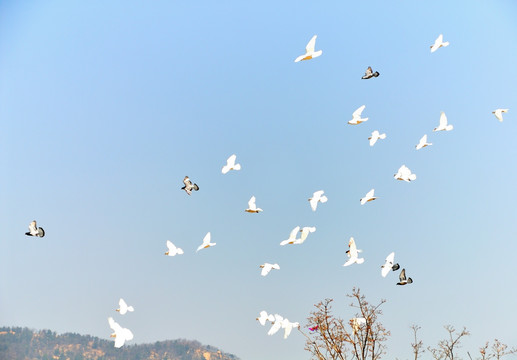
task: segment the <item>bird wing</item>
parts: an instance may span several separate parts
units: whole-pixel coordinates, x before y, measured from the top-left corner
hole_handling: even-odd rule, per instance
[[[249,209],[254,210],[256,210],[256,202],[255,204],[256,199],[255,196],[252,196],[248,202],[248,205]]]
[[[310,53],[314,52],[315,48],[315,44],[317,36],[318,35],[314,35],[311,39],[306,46],[306,53]]]
[[[442,128],[446,127],[447,125],[447,118],[444,112],[442,111],[440,116],[439,127]]]
[[[295,239],[298,232],[299,232],[300,228],[300,226],[295,227],[291,232],[290,231],[289,239]]]
[[[183,181],[186,187],[190,187],[192,184],[188,176],[185,176],[184,180]]]
[[[32,221],[29,225],[29,233],[34,236],[38,233],[37,228],[37,226],[36,221]]]
[[[352,236],[349,241],[349,247],[350,255],[353,256],[355,252],[355,256],[357,256],[357,249],[354,238]]]
[[[265,263],[262,268],[261,273],[262,276],[265,276],[271,271],[272,265],[268,263]]]
[[[365,105],[362,105],[362,106],[355,110],[352,115],[354,119],[355,118],[358,118],[359,116],[359,119],[362,113],[365,108]]]
[[[203,239],[203,245],[208,245],[210,243],[211,239],[211,234],[212,233],[208,232],[207,233]]]
[[[365,197],[370,198],[374,197],[374,189],[371,189],[366,195]]]
[[[230,156],[227,160],[227,166],[232,167],[235,165],[236,155],[234,154]]]
[[[124,313],[128,310],[127,309],[128,307],[126,302],[121,298],[120,297],[119,303],[120,311],[122,312],[124,310],[126,310],[126,311],[124,311]]]
[[[112,317],[109,317],[108,320],[110,328],[115,331],[117,328],[118,324],[114,321]]]
[[[402,282],[406,280],[405,269],[402,269],[401,273],[399,274],[399,278],[400,282]]]
[[[369,66],[366,71],[365,74],[366,77],[371,76],[373,72],[371,67]]]
[[[166,245],[167,243],[167,248],[168,248],[170,252],[174,252],[176,251],[176,247],[171,241],[167,240]]]

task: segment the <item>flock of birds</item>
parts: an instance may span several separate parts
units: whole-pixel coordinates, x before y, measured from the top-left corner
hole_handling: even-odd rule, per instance
[[[280,329],[284,329],[284,339],[288,337],[293,328],[300,328],[300,323],[292,322],[278,314],[269,314],[263,310],[256,319],[263,327],[269,321],[272,325],[267,334],[272,335],[277,333]],[[316,231],[316,227],[304,227],[296,226],[290,233],[288,238],[280,242],[281,246],[303,244],[309,235]],[[130,330],[119,325],[113,318],[109,316],[108,323],[113,332],[110,336],[115,338],[114,346],[118,348],[124,345],[125,341],[133,340],[133,334]],[[358,249],[353,236],[348,241],[349,248],[346,252],[348,259],[342,266],[347,266],[364,263],[364,258],[358,257],[362,250]],[[305,54],[297,57],[294,61],[298,62],[315,58],[321,56],[323,50],[315,51],[315,46],[317,35],[314,35],[306,46]],[[390,271],[396,271],[400,269],[400,265],[394,262],[395,253],[391,252],[386,258],[384,263],[381,267],[381,276],[386,277]],[[416,180],[416,176],[406,165],[402,165],[394,176],[396,180],[410,182]],[[312,210],[316,211],[319,203],[323,204],[329,201],[322,190],[317,190],[308,200]],[[232,154],[227,160],[221,171],[223,175],[231,171],[237,171],[241,169],[241,165],[236,162],[236,155]],[[366,106],[362,105],[353,112],[352,118],[347,124],[358,125],[369,120],[361,116]],[[432,132],[453,130],[453,125],[449,124],[445,114],[442,110],[440,115],[439,124]],[[24,234],[28,236],[45,237],[45,231],[33,220],[29,226],[29,232]],[[193,191],[199,191],[199,186],[191,181],[188,176],[184,176],[182,189],[190,196]],[[185,254],[183,250],[167,239],[166,244],[167,249],[165,256],[173,256]],[[266,263],[259,266],[262,276],[266,276],[273,270],[280,270],[279,264]],[[215,242],[211,242],[211,233],[208,232],[195,252],[215,246]],[[252,195],[245,210],[249,213],[259,213],[264,210],[256,206],[256,197]],[[370,146],[374,146],[378,140],[386,139],[386,134],[375,130],[368,139]],[[449,46],[449,42],[444,42],[442,33],[430,47],[432,53],[440,48]],[[366,322],[365,318],[351,318],[350,324],[355,334]],[[413,283],[412,278],[406,276],[405,267],[399,272],[399,281],[395,285],[405,285]],[[135,311],[132,306],[128,306],[124,300],[120,298],[118,311],[120,315]],[[360,201],[361,206],[376,199],[375,189],[371,189]],[[415,148],[419,150],[432,145],[427,139],[426,133],[419,141]],[[373,72],[372,68],[368,67],[362,79],[371,79],[380,75],[378,71]],[[499,121],[503,122],[503,113],[507,113],[509,109],[497,109],[492,112]],[[317,324],[309,328],[310,331],[315,331],[319,328]]]

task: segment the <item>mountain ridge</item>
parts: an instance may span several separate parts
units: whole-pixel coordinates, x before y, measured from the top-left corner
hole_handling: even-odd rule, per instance
[[[102,339],[94,336],[71,333],[58,334],[49,330],[35,330],[19,327],[0,327],[0,359],[5,360],[241,360],[235,355],[223,352],[217,348],[209,345],[202,345],[199,341],[182,339],[158,341],[153,343],[125,345],[121,348],[114,348],[113,341]]]

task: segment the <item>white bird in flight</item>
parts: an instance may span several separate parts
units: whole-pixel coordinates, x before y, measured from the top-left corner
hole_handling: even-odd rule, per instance
[[[497,109],[492,112],[499,121],[502,122],[503,120],[503,113],[507,113],[509,109]]]
[[[374,146],[375,143],[380,139],[384,139],[386,138],[386,134],[385,133],[381,134],[380,135],[378,130],[374,130],[376,131],[373,131],[370,137],[368,137],[368,138],[370,145],[370,146]]]
[[[226,165],[222,167],[222,174],[226,174],[227,173],[231,170],[236,170],[236,171],[241,169],[241,165],[239,164],[235,164],[236,156],[237,155],[233,154],[227,159],[227,163]]]
[[[264,276],[268,275],[269,272],[273,269],[279,270],[280,268],[278,264],[277,263],[273,264],[267,263],[263,263],[265,264],[260,265],[261,271],[261,275]]]
[[[315,44],[317,36],[318,35],[314,35],[311,39],[306,46],[306,53],[303,55],[297,57],[294,61],[295,62],[299,62],[305,60],[309,60],[318,57],[322,54],[322,50],[316,51],[315,50]]]
[[[256,318],[263,327],[267,321],[272,322],[276,319],[275,318],[273,314],[269,314],[265,311],[261,311],[259,314],[259,317]]]
[[[364,196],[366,197],[361,198],[360,201],[361,205],[363,205],[370,201],[377,199],[378,198],[374,196],[374,189],[372,189]]]
[[[419,141],[419,143],[415,146],[416,150],[419,150],[425,147],[432,145],[432,143],[427,143],[427,134],[425,134]]]
[[[433,129],[434,132],[439,131],[449,131],[453,130],[453,125],[448,125],[447,117],[446,116],[444,112],[442,111],[440,116],[439,125],[439,126]]]
[[[436,40],[435,40],[434,44],[430,46],[432,54],[434,52],[441,47],[447,47],[449,44],[449,42],[443,42],[443,34],[440,34]]]
[[[349,260],[342,266],[348,266],[355,263],[360,264],[364,263],[364,258],[358,258],[358,253],[363,251],[358,249],[357,248],[353,237],[351,237],[349,241],[349,250],[346,252],[349,258]]]
[[[45,236],[45,232],[43,228],[41,227],[39,227],[38,229],[36,219],[29,224],[29,232],[26,232],[25,235],[30,236],[43,237]]]
[[[170,256],[172,256],[184,254],[183,250],[180,248],[175,246],[171,241],[167,240],[166,244],[169,251],[165,252],[165,255]]]
[[[316,211],[318,204],[318,202],[324,203],[327,202],[328,198],[322,194],[325,192],[323,190],[319,190],[319,191],[314,192],[312,197],[308,199],[308,200],[313,211]]]
[[[119,308],[115,310],[118,312],[122,315],[125,315],[129,310],[129,312],[133,312],[134,310],[133,306],[128,306],[126,302],[121,298],[120,297],[119,304]]]
[[[310,233],[312,233],[316,231],[316,227],[304,227],[299,230],[301,233],[301,235],[299,241],[298,240],[297,244],[300,244],[304,242]]]
[[[291,322],[286,318],[281,322],[281,326],[284,330],[284,339],[288,339],[287,338],[290,334],[293,328],[299,328],[300,326],[298,322]]]
[[[255,196],[252,196],[248,202],[248,208],[244,211],[251,213],[258,213],[264,210],[260,209],[262,208],[257,208],[256,203],[255,204],[256,199]]]
[[[296,239],[296,235],[297,235],[300,229],[300,226],[297,226],[291,231],[288,239],[282,241],[280,244],[282,246],[289,244],[297,244],[299,240],[300,239]]]
[[[381,275],[385,278],[390,271],[390,270],[395,271],[399,269],[400,267],[398,263],[394,265],[394,252],[392,252],[386,257],[385,261],[385,264],[381,266]]]
[[[354,334],[357,334],[360,329],[361,326],[366,325],[366,319],[364,318],[351,318],[349,322],[353,330]]]
[[[123,346],[125,342],[133,339],[133,334],[130,330],[126,328],[122,328],[119,324],[114,321],[112,317],[109,317],[108,320],[110,328],[115,332],[110,335],[110,337],[115,337],[115,342],[114,347],[119,348]]]
[[[416,175],[411,173],[411,170],[404,165],[402,165],[394,176],[395,179],[398,180],[402,180],[408,182],[415,180],[416,180]]]
[[[269,330],[267,334],[270,335],[272,335],[276,333],[282,326],[283,318],[282,316],[278,314],[274,314],[274,317],[273,324]]]
[[[215,243],[211,243],[211,234],[209,231],[205,236],[203,240],[203,243],[197,248],[196,252],[197,252],[203,249],[214,246],[217,244]]]
[[[369,119],[367,118],[361,118],[361,115],[364,109],[365,109],[365,105],[363,105],[361,106],[353,112],[352,116],[353,116],[352,120],[348,121],[348,124],[352,125],[356,125],[366,121]]]

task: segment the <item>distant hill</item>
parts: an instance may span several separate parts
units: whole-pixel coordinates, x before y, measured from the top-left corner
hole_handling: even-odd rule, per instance
[[[224,353],[214,347],[202,345],[198,342],[181,339],[155,342],[154,344],[126,345],[118,349],[114,347],[114,342],[87,335],[81,335],[73,333],[67,333],[59,335],[54,332],[47,330],[35,331],[27,328],[11,327],[0,327],[0,360],[7,360],[239,360],[236,356]]]

